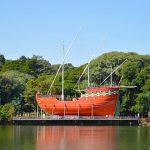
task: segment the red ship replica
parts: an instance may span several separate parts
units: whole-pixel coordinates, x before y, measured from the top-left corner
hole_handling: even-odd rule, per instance
[[[118,98],[119,91],[119,87],[97,87],[95,88],[90,88],[85,91],[85,94],[81,94],[81,97],[77,98],[73,98],[72,101],[61,101],[56,98],[58,97],[53,97],[43,96],[39,94],[36,94],[36,100],[40,108],[46,113],[54,115],[58,115],[62,116],[67,115],[88,116],[105,116],[109,115],[110,116],[114,116],[115,114],[116,106]]]
[[[79,87],[79,82],[82,76],[86,69],[88,69],[88,87],[81,96],[77,98],[73,98],[72,101],[65,101],[64,98],[64,76],[63,63],[60,67],[50,87],[51,88],[55,80],[60,68],[62,67],[62,97],[60,101],[59,98],[55,96],[42,95],[39,93],[36,94],[36,100],[40,108],[46,113],[54,115],[58,115],[63,116],[67,115],[82,116],[113,116],[115,115],[118,99],[119,92],[119,88],[125,86],[113,86],[112,81],[112,75],[120,66],[124,64],[126,60],[121,64],[121,65],[115,68],[105,80],[99,85],[102,85],[110,76],[111,82],[110,86],[105,87],[99,86],[101,87],[90,87],[89,76],[89,68],[86,68],[90,65],[88,63],[78,81],[76,85],[78,84]]]
[[[119,86],[113,86],[112,81],[112,75],[121,65],[125,63],[126,60],[119,66],[114,69],[111,73],[100,85],[103,83],[110,77],[111,81],[111,85],[107,87],[101,87],[103,86],[97,87],[90,87],[89,72],[89,66],[90,62],[93,58],[89,61],[78,81],[77,83],[79,86],[79,82],[85,71],[88,69],[88,87],[81,96],[77,98],[73,98],[72,101],[65,101],[64,98],[64,62],[65,58],[64,56],[62,63],[59,68],[53,81],[51,84],[50,89],[51,89],[56,78],[61,68],[62,68],[62,96],[61,100],[57,99],[59,98],[55,96],[42,95],[39,93],[36,94],[36,99],[37,103],[42,110],[46,113],[54,115],[58,115],[63,116],[67,115],[80,116],[113,116],[115,115],[119,92]],[[69,52],[67,51],[66,55]]]

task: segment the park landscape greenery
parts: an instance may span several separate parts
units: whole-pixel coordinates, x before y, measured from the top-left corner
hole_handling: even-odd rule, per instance
[[[0,54],[0,120],[11,120],[13,115],[22,115],[25,113],[31,113],[36,111],[36,106],[35,95],[37,91],[39,91],[44,94],[46,94],[55,75],[59,67],[59,64],[52,65],[49,61],[45,60],[43,57],[34,55],[30,58],[23,56],[16,60],[7,60],[3,54]],[[129,116],[134,116],[138,113],[143,116],[147,116],[148,112],[150,109],[150,55],[140,55],[136,53],[130,52],[126,53],[122,52],[108,52],[110,53],[105,53],[91,61],[90,66],[90,80],[91,86],[100,86],[100,84],[111,72],[111,68],[115,69],[118,66],[127,59],[123,66],[113,74],[113,85],[136,86],[136,88],[129,89],[127,88],[120,88],[120,115]],[[65,75],[64,79],[65,89],[64,89],[66,97],[70,96],[71,98],[78,94],[74,87],[86,64],[76,67],[69,63],[65,65]],[[51,92],[58,95],[61,94],[61,71],[57,77]],[[87,73],[85,73],[81,80],[80,85],[80,89],[85,89],[87,86]],[[110,85],[110,78],[103,83],[102,87]]]

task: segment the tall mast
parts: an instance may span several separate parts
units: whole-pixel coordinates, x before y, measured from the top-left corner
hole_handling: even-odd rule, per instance
[[[75,88],[78,84],[79,86],[80,79],[81,79],[83,75],[86,70],[86,68],[87,70],[90,63],[96,54],[102,47],[102,45],[101,46],[97,49],[96,49],[95,53],[91,56],[87,64],[82,73],[74,87]],[[89,80],[88,84],[90,82]],[[104,43],[104,40],[103,43],[102,44]]]
[[[47,94],[51,93],[49,94],[51,94],[52,87],[56,79],[56,77],[57,77],[59,72],[62,67],[62,65],[66,58],[70,50],[73,46],[74,43],[79,35],[80,32],[78,32],[72,41],[67,51],[64,56],[60,66],[59,67],[55,76],[48,90]],[[80,30],[79,29],[79,31],[80,31]]]
[[[89,64],[88,66],[88,88],[90,85],[90,75],[89,68]]]
[[[110,85],[112,88],[112,65],[111,68],[111,73],[110,82],[111,84]]]
[[[87,69],[88,72],[88,87],[90,86],[90,70],[89,70],[90,62]],[[90,59],[88,60],[89,63]],[[88,54],[90,56],[89,53]],[[91,58],[89,57],[89,58]]]
[[[101,80],[102,76],[101,78],[101,72],[100,75],[100,82],[101,84]]]
[[[124,61],[117,67],[111,72],[111,74],[106,77],[100,84],[101,86],[114,72],[117,71],[127,60],[127,59]]]
[[[62,93],[61,98],[63,102],[64,100],[64,62],[63,60],[62,67]],[[64,57],[64,40],[63,43],[63,49],[62,47],[63,51],[63,59]]]

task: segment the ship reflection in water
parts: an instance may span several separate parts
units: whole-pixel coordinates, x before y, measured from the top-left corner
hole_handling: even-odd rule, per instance
[[[36,150],[42,150],[40,149],[48,150],[52,149],[57,150],[80,150],[78,149],[85,150],[95,150],[99,149],[104,150],[116,150],[116,128],[114,127],[108,127],[100,126],[102,127],[92,126],[38,126],[37,129],[37,135],[36,146]]]

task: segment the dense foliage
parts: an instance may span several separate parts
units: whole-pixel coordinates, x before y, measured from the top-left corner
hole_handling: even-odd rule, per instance
[[[12,104],[10,103],[8,103],[4,105],[0,105],[0,122],[3,121],[3,122],[6,121],[10,121],[12,118],[15,112],[15,110]]]
[[[60,64],[55,65],[51,65],[48,61],[44,59],[40,56],[35,56],[35,55],[31,58],[27,58],[23,56],[16,60],[6,60],[4,56],[1,53],[0,58],[0,114],[0,118],[10,118],[10,113],[21,114],[21,115],[25,112],[34,112],[36,109],[35,92],[39,91],[44,94],[47,94],[49,88]],[[121,88],[120,93],[121,111],[121,115],[134,115],[138,113],[145,115],[150,111],[150,55],[140,55],[135,53],[111,52],[102,55],[93,60],[90,64],[90,82],[92,86],[100,86],[101,83],[111,72],[113,70],[127,59],[121,68],[114,72],[112,77],[113,79],[113,85],[136,86],[136,88],[128,89],[130,88]],[[72,97],[79,93],[75,91],[74,87],[86,64],[79,67],[75,67],[71,64],[65,64],[65,96],[68,97],[68,95]],[[61,80],[62,76],[60,71],[57,78],[51,91],[54,94],[61,95]],[[80,88],[87,88],[87,71],[81,79]],[[110,77],[101,85],[105,86],[110,84]],[[5,107],[7,107],[8,112],[9,112],[7,117],[3,117],[6,111]]]

